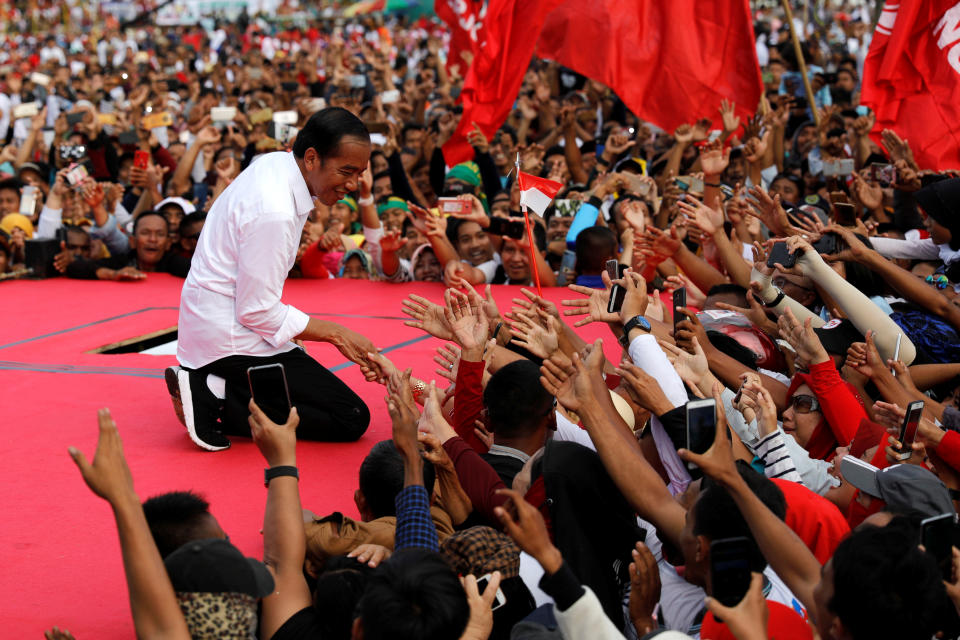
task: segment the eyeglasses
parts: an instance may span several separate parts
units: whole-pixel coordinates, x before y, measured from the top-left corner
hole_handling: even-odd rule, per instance
[[[925,278],[925,282],[933,285],[938,289],[944,289],[948,286],[949,282],[948,278],[942,274],[938,274],[936,275],[929,275]]]
[[[820,404],[815,396],[803,394],[801,395],[794,395],[791,399],[790,403],[796,413],[805,414],[820,410]]]

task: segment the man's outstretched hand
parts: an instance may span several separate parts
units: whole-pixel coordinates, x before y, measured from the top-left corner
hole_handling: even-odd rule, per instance
[[[369,354],[375,354],[379,351],[369,339],[361,334],[341,326],[332,337],[330,341],[346,358],[359,365],[367,381],[376,381],[383,380],[386,376],[378,361]]]
[[[124,456],[122,444],[116,425],[108,408],[98,410],[99,437],[92,464],[88,462],[84,454],[74,447],[69,447],[68,451],[79,469],[84,480],[90,489],[97,495],[112,504],[116,504],[122,499],[131,497],[135,498],[132,476]]]

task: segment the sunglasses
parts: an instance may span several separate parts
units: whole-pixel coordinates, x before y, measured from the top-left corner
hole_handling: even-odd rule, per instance
[[[796,413],[805,414],[809,413],[820,410],[820,404],[816,397],[804,394],[802,395],[794,395],[790,402]]]

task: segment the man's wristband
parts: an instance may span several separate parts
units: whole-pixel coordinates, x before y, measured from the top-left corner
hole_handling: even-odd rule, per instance
[[[777,296],[770,302],[765,302],[761,300],[762,304],[767,308],[772,308],[777,306],[785,298],[785,294],[780,288],[774,288],[777,292]]]
[[[368,196],[358,199],[358,205],[365,206],[370,206],[374,204],[374,199],[372,195],[368,195]]]
[[[268,487],[271,480],[278,477],[289,476],[299,479],[299,475],[297,467],[293,466],[277,466],[264,469],[264,486]]]

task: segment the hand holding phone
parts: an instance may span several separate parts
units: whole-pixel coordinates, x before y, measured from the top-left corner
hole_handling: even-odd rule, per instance
[[[895,455],[896,459],[903,461],[909,459],[912,455],[912,445],[916,437],[924,406],[924,401],[914,401],[909,404],[901,428],[898,440],[900,441],[899,453]]]
[[[686,442],[684,448],[695,454],[705,454],[713,444],[716,436],[716,401],[712,398],[700,400],[690,401],[686,404]],[[694,463],[688,463],[688,468],[695,468]]]
[[[292,406],[284,366],[279,363],[247,368],[249,388],[254,401],[271,421],[281,425],[286,423]]]
[[[672,300],[673,304],[673,319],[674,335],[676,335],[677,328],[677,324],[686,317],[679,313],[678,314],[677,309],[687,307],[687,291],[685,287],[680,287],[674,291]]]
[[[790,253],[785,241],[779,241],[774,243],[767,261],[767,266],[774,269],[778,263],[785,268],[790,268],[796,265],[798,257],[798,252]]]

